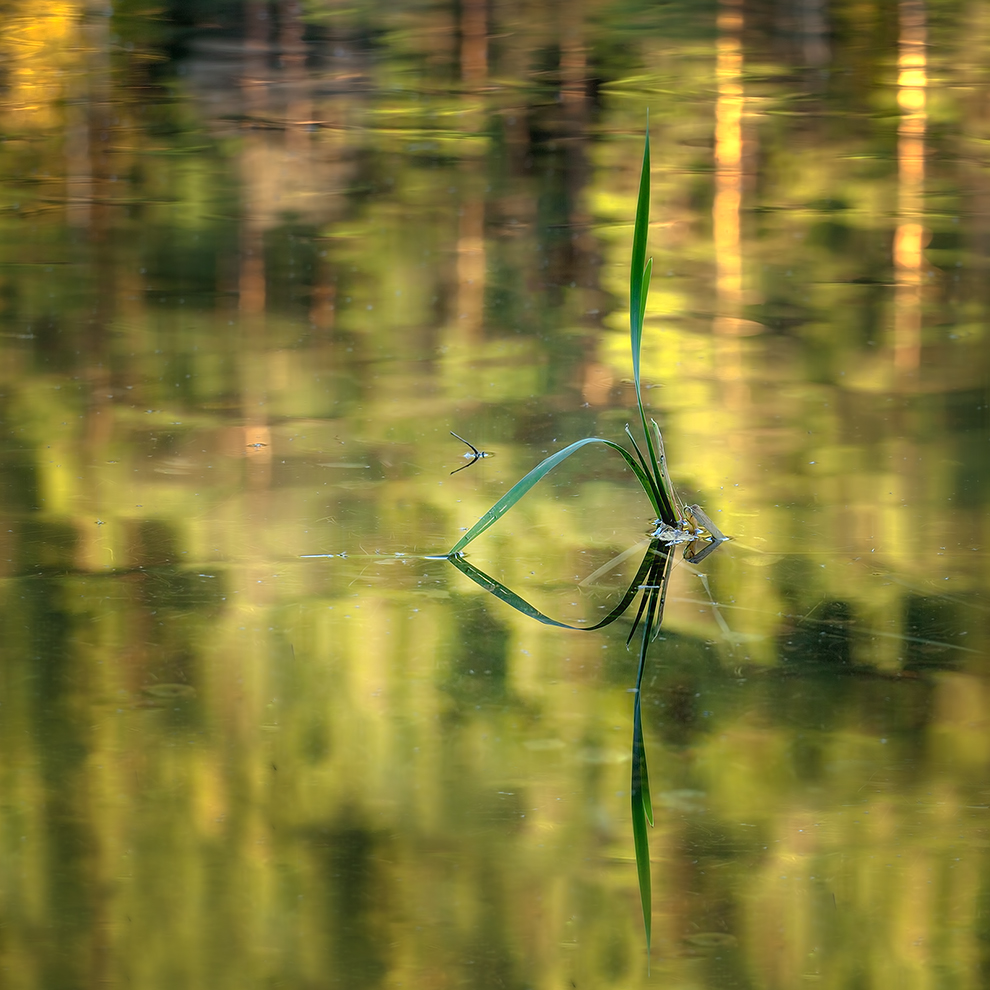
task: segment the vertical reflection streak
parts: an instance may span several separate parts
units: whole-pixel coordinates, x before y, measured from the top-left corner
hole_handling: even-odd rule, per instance
[[[561,100],[571,121],[582,119],[587,89],[587,55],[584,39],[584,13],[582,0],[571,0],[561,12],[561,53],[560,58]]]
[[[466,89],[473,90],[483,85],[487,78],[487,31],[486,0],[463,0],[461,19],[461,50],[460,54],[462,81]]]
[[[715,193],[713,209],[713,234],[716,268],[717,313],[714,326],[717,334],[732,334],[738,332],[738,320],[742,289],[742,270],[740,244],[740,212],[742,196],[742,120],[743,104],[741,31],[743,20],[740,0],[722,0],[718,21],[716,76],[718,94],[715,112]]]
[[[475,163],[465,162],[461,170],[461,179],[465,193],[460,210],[457,246],[457,259],[456,336],[460,341],[469,342],[478,340],[483,322],[486,264],[486,255],[484,237],[485,199],[479,188],[481,180]]]
[[[245,36],[244,72],[241,81],[248,128],[244,138],[242,189],[245,197],[240,234],[238,288],[240,329],[244,341],[241,378],[244,448],[248,469],[248,487],[255,491],[267,491],[271,478],[270,431],[265,410],[266,390],[263,364],[257,365],[255,355],[265,353],[266,278],[264,232],[264,204],[258,200],[258,188],[253,179],[265,169],[264,138],[255,128],[254,120],[264,115],[269,80],[266,70],[266,59],[270,43],[270,24],[266,5],[251,1],[247,6],[247,22]]]
[[[717,97],[715,112],[715,191],[713,207],[713,237],[715,257],[716,309],[713,323],[716,375],[722,381],[723,403],[735,410],[748,406],[748,392],[743,382],[741,331],[744,325],[740,317],[742,298],[742,273],[740,215],[743,189],[742,122],[744,98],[742,77],[743,67],[742,39],[743,15],[741,0],[721,0],[717,23],[716,73]]]
[[[468,343],[478,340],[483,322],[486,263],[484,236],[485,200],[480,163],[469,156],[461,160],[461,195],[456,250],[456,277],[457,283],[455,323],[455,338]],[[487,52],[488,30],[486,0],[463,0],[460,19],[461,41],[460,59],[462,83],[466,94],[476,94],[486,84],[488,68]],[[466,95],[462,127],[465,132],[481,132],[483,121],[481,106],[476,96]]]
[[[893,250],[896,275],[894,357],[895,368],[902,373],[915,373],[920,362],[922,311],[922,272],[925,232],[922,224],[925,171],[926,95],[926,20],[924,0],[899,0],[900,28],[897,99],[901,112],[898,134],[898,226],[895,234]]]
[[[300,0],[282,0],[279,4],[279,36],[280,62],[287,98],[285,125],[285,140],[287,154],[306,155],[311,136],[310,126],[313,118],[312,102],[306,75],[306,52],[302,6]]]

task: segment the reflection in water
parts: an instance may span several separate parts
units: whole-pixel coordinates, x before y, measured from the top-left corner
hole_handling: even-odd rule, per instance
[[[592,624],[573,625],[551,618],[499,581],[470,564],[456,551],[447,558],[458,570],[484,589],[519,612],[546,625],[589,632],[607,627],[622,616],[637,597],[641,600],[626,641],[627,648],[639,628],[641,632],[638,662],[633,693],[630,796],[631,800],[632,830],[646,941],[647,959],[651,954],[653,907],[650,846],[647,830],[655,825],[645,743],[642,706],[644,676],[647,671],[651,644],[660,635],[676,545],[684,544],[684,561],[700,562],[725,541],[725,537],[715,529],[698,506],[691,506],[688,515],[698,514],[709,528],[705,535],[687,533],[688,525],[673,527],[660,522],[657,535],[649,541],[641,563],[621,597],[605,617]],[[472,650],[475,666],[497,668],[505,666],[497,660],[505,651],[496,647],[494,659],[488,660],[487,650]],[[632,547],[593,575],[592,579],[630,555],[638,547]]]
[[[487,16],[487,6],[483,0],[464,0],[460,7],[461,11],[460,32],[461,43],[460,56],[461,78],[464,87],[469,91],[474,90],[484,85],[487,80],[488,59],[487,54],[488,39]]]
[[[681,559],[670,573],[665,616],[638,694],[652,789],[653,980],[674,986],[983,987],[988,966],[987,500],[986,84],[990,23],[985,5],[890,4],[785,3],[439,4],[13,2],[0,23],[0,864],[0,962],[5,987],[428,986],[636,987],[646,985],[630,808],[629,722],[637,658],[624,645],[634,613],[590,633],[533,622],[430,553],[447,546],[530,464],[582,436],[621,437],[632,407],[623,306],[642,122],[650,105],[658,247],[643,358],[647,395],[690,501],[722,507],[714,522],[738,538],[694,569]],[[546,614],[602,619],[622,596],[640,557],[601,569],[650,529],[650,511],[621,467],[574,460],[559,485],[526,497],[472,558]],[[452,428],[500,454],[455,475]],[[880,334],[894,297],[893,341]]]
[[[480,340],[483,320],[486,279],[485,222],[485,200],[482,193],[479,163],[467,161],[464,165],[460,178],[460,202],[456,268],[457,286],[455,322],[455,340],[464,347]]]
[[[900,24],[897,101],[901,112],[898,133],[898,222],[894,242],[894,259],[897,277],[895,304],[895,366],[899,372],[916,372],[920,363],[922,319],[923,250],[926,233],[922,220],[924,212],[926,101],[926,53],[927,37],[925,0],[899,0]]]
[[[718,89],[715,113],[715,195],[713,209],[713,235],[716,263],[716,288],[718,300],[718,315],[715,322],[715,333],[730,334],[738,332],[742,290],[742,263],[740,233],[740,216],[743,188],[742,165],[742,125],[744,101],[742,76],[743,62],[741,35],[743,25],[742,0],[721,0],[718,18],[718,30],[716,74]]]

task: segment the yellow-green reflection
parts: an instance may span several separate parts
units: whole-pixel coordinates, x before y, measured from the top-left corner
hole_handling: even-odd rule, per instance
[[[987,962],[986,502],[985,70],[990,24],[982,5],[902,4],[896,26],[879,3],[724,4],[344,5],[313,3],[177,6],[9,3],[0,30],[4,87],[0,111],[0,365],[3,665],[0,669],[0,966],[10,987],[157,986],[727,986],[983,984]],[[627,795],[633,665],[622,630],[590,634],[541,628],[505,608],[447,565],[415,556],[444,549],[547,451],[592,433],[618,439],[633,410],[624,301],[645,107],[654,137],[654,278],[643,365],[678,484],[736,538],[696,572],[677,567],[642,700],[656,811],[652,977],[646,978]],[[616,461],[587,457],[514,509],[472,558],[564,620],[595,613],[622,582],[621,566],[590,587],[579,582],[646,534],[649,507]],[[463,450],[449,430],[496,454],[451,477]]]

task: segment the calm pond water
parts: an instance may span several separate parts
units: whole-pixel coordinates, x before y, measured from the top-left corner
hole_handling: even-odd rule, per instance
[[[5,988],[636,988],[981,988],[990,977],[990,667],[988,656],[990,405],[990,7],[978,0],[820,0],[357,3],[11,0],[0,23],[0,616],[0,970]],[[653,942],[648,971],[630,818],[630,747],[636,652],[625,647],[635,610],[602,631],[567,631],[532,622],[439,558],[509,486],[550,452],[592,434],[620,441],[635,412],[628,334],[629,251],[647,109],[652,141],[654,277],[643,350],[644,398],[663,429],[674,483],[733,539],[699,565],[673,568],[662,633],[650,651],[641,699],[656,818],[651,834]],[[468,550],[468,560],[559,620],[592,622],[619,597],[642,552],[599,570],[647,535],[650,505],[618,457],[595,447],[568,461]],[[494,456],[469,464],[454,432]]]

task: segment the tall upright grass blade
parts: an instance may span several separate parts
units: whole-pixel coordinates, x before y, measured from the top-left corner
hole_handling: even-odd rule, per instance
[[[513,486],[461,537],[450,551],[449,555],[458,554],[474,540],[494,524],[543,478],[569,456],[585,446],[595,443],[602,444],[618,452],[632,470],[650,499],[655,511],[660,515],[660,507],[652,480],[629,451],[613,441],[595,437],[576,441],[546,458]]]
[[[633,447],[635,454],[648,478],[653,482],[653,478],[651,474],[650,467],[643,455],[641,450],[628,424],[626,424],[625,431]],[[659,492],[657,490],[657,501],[660,502]],[[653,487],[656,489],[657,487],[654,483]]]
[[[665,501],[674,519],[679,520],[683,518],[684,512],[677,494],[669,475],[664,445],[661,431],[655,420],[651,418],[650,423],[652,428],[656,452],[659,464],[659,479],[658,488],[660,501]]]
[[[669,495],[664,491],[655,445],[650,434],[642,399],[641,376],[641,347],[647,301],[652,272],[652,259],[646,260],[646,252],[649,221],[650,197],[650,175],[651,163],[648,126],[647,127],[634,226],[630,279],[630,335],[634,383],[638,409],[646,441],[652,476],[659,491],[659,506],[658,517],[670,526],[677,522]]]
[[[646,255],[650,201],[650,156],[649,131],[647,127],[634,226],[633,242],[630,266],[630,313],[634,380],[638,382],[639,376],[639,355],[645,309],[646,293],[648,286],[646,282]]]
[[[645,315],[649,289],[651,284],[653,265],[653,259],[649,258],[646,262],[644,270],[641,294],[639,320],[640,334],[645,323]],[[647,199],[647,225],[648,227],[648,215],[649,203]],[[647,175],[647,184],[649,188],[649,175]]]

